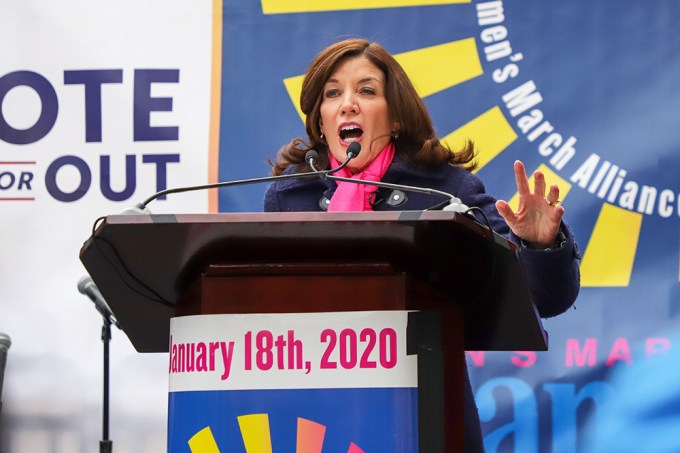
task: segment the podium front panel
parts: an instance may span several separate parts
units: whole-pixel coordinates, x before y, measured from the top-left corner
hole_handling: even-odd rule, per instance
[[[321,451],[321,449],[306,450],[302,447],[323,446],[323,451],[387,451],[418,452],[418,355],[408,355],[407,332],[409,313],[405,311],[298,314],[204,315],[173,318],[171,322],[168,452],[193,451],[235,451],[290,451]]]

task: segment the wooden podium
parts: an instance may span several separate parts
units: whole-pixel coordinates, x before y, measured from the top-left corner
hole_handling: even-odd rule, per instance
[[[333,213],[262,213],[199,215],[114,215],[106,218],[82,247],[80,258],[138,352],[167,352],[171,316],[228,313],[298,313],[397,310],[421,310],[423,320],[409,325],[409,354],[419,354],[419,438],[422,451],[459,451],[463,442],[463,387],[465,376],[464,350],[547,350],[547,336],[526,289],[513,244],[464,215],[442,211],[411,211],[403,212]]]

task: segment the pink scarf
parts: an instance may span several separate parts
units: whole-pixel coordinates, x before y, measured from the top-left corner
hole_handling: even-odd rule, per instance
[[[372,194],[377,191],[378,187],[369,185],[357,184],[348,182],[338,181],[336,190],[331,200],[328,210],[329,212],[350,211],[371,211],[372,209],[369,199]],[[393,159],[395,151],[393,143],[390,141],[386,147],[382,149],[372,162],[361,172],[352,174],[346,167],[336,173],[336,175],[349,178],[370,181],[379,182],[382,178],[387,170]],[[341,164],[330,154],[331,168],[335,168]]]

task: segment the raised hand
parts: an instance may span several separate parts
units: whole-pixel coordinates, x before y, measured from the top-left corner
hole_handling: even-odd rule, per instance
[[[564,209],[560,204],[559,197],[559,186],[552,184],[546,195],[546,184],[544,175],[539,171],[534,172],[534,184],[533,193],[530,189],[529,183],[523,163],[519,160],[514,162],[514,170],[519,197],[519,204],[517,212],[513,212],[508,202],[500,200],[495,203],[497,209],[512,231],[532,248],[547,248],[553,246],[559,231]]]

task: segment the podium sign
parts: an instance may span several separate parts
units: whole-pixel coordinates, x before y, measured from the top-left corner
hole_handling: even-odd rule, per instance
[[[187,452],[187,444],[193,453],[208,451],[301,451],[334,451],[342,452],[381,451],[418,452],[417,355],[408,355],[408,311],[369,311],[361,312],[287,314],[203,315],[172,318],[169,351],[169,452]]]

